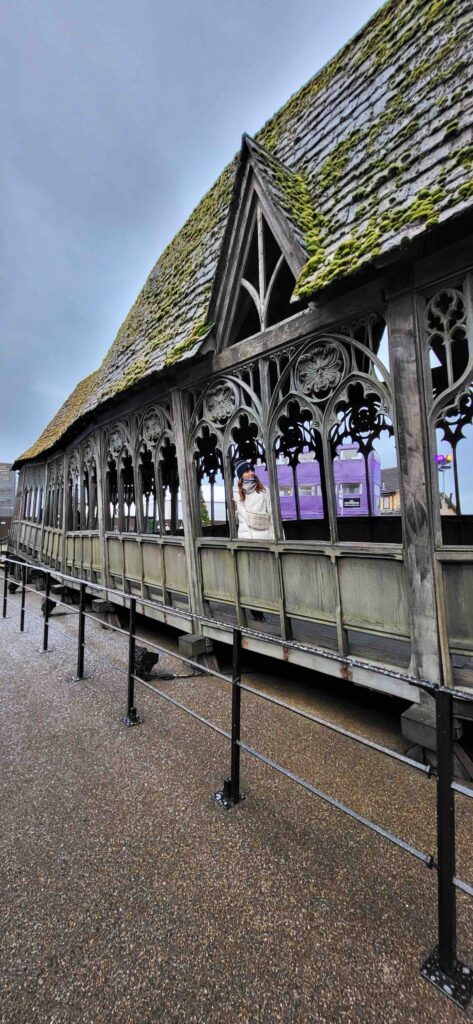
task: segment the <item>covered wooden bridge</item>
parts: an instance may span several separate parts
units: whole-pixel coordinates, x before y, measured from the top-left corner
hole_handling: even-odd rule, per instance
[[[391,0],[351,42],[265,125],[254,140],[244,135],[240,150],[156,264],[100,368],[80,383],[35,444],[15,462],[21,474],[9,553],[136,596],[168,605],[167,622],[225,640],[218,622],[256,624],[259,632],[302,641],[313,653],[270,647],[261,635],[248,643],[257,650],[298,660],[324,672],[348,675],[343,662],[324,659],[323,651],[362,656],[369,664],[348,673],[352,681],[414,699],[412,689],[394,675],[399,669],[444,685],[473,684],[473,430],[473,251],[472,8],[469,0]],[[270,488],[275,540],[238,540],[233,499],[236,460],[250,460]],[[390,477],[398,500],[387,503],[382,482]],[[192,614],[205,613],[217,624],[198,625]],[[374,671],[379,663],[393,670],[392,679]]]

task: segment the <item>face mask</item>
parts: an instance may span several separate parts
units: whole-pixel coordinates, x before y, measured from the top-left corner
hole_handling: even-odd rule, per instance
[[[256,482],[255,477],[251,479],[243,480],[242,482],[245,493],[252,493],[256,488]]]

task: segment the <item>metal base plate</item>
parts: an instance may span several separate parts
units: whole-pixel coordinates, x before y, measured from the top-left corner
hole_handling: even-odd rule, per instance
[[[218,804],[226,810],[231,810],[245,799],[244,795],[240,794],[238,799],[235,800],[228,796],[224,789],[223,791],[218,791],[212,794],[212,799]]]
[[[129,727],[135,726],[141,724],[143,720],[137,713],[133,708],[131,713],[124,716],[122,719],[123,724]]]
[[[454,968],[451,975],[445,974],[440,968],[438,947],[436,947],[426,960],[421,969],[421,975],[434,985],[461,1008],[465,1011],[473,994],[473,970],[458,960],[455,960]]]

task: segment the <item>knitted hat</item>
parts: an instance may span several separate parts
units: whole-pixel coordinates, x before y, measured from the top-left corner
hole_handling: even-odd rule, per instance
[[[248,461],[239,459],[235,463],[235,472],[240,480],[245,472],[250,470],[253,468]]]

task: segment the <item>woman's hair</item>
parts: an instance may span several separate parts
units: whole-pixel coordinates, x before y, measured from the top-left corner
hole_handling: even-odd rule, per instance
[[[246,494],[243,485],[243,477],[240,477],[238,484],[238,491],[240,500],[244,502],[246,498]],[[256,492],[259,493],[264,492],[266,489],[262,482],[261,482],[255,473]]]

